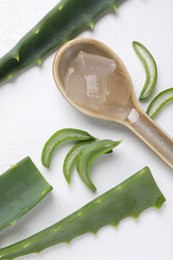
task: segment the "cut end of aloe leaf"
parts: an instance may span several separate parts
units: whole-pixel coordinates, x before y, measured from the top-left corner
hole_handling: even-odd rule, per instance
[[[43,177],[37,168],[29,157],[27,157],[14,165],[8,170],[4,174],[0,175],[0,230],[1,230],[9,225],[13,225],[16,224],[17,220],[21,217],[32,208],[50,192],[52,188]]]

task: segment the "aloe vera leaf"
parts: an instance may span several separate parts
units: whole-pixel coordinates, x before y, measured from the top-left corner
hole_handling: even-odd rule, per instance
[[[79,155],[81,151],[85,146],[86,145],[92,141],[81,141],[83,142],[79,142],[74,145],[67,154],[64,161],[63,166],[63,172],[66,180],[68,184],[70,184],[72,171],[75,165],[77,158]]]
[[[87,132],[82,130],[70,128],[66,128],[58,131],[51,136],[45,144],[42,151],[41,160],[42,164],[47,168],[49,168],[51,159],[51,157],[54,151],[61,143],[71,141],[82,141],[93,140],[96,138],[92,136]]]
[[[154,91],[157,80],[157,66],[155,61],[152,55],[146,47],[140,43],[136,41],[135,40],[132,44],[133,47],[136,53],[144,66],[146,77],[145,82],[139,97],[139,100],[146,100],[153,92]]]
[[[141,170],[117,186],[90,202],[80,209],[53,225],[34,235],[4,248],[0,249],[0,259],[12,259],[32,253],[41,251],[56,244],[65,242],[68,243],[75,238],[87,233],[95,233],[104,226],[110,225],[117,226],[122,219],[129,217],[138,217],[145,209],[152,207],[160,208],[165,201],[165,198],[157,186],[148,167],[146,167]]]
[[[0,230],[1,230],[10,225],[14,225],[20,217],[21,217],[32,208],[50,192],[52,188],[43,177],[30,158],[26,156],[26,158],[19,162],[13,166],[3,174],[0,177]]]
[[[146,113],[152,118],[156,117],[163,107],[167,106],[166,105],[172,101],[173,101],[173,88],[168,88],[170,89],[167,89],[159,93],[152,101],[148,107]]]
[[[0,83],[1,83],[12,78],[25,68],[35,64],[41,65],[43,60],[49,53],[58,48],[63,44],[76,36],[81,32],[87,29],[93,29],[94,24],[99,17],[106,13],[117,10],[117,6],[125,0],[67,0],[62,0],[30,31],[26,35],[5,55],[0,59]]]
[[[92,191],[96,191],[96,188],[92,181],[90,177],[90,169],[93,162],[96,158],[110,151],[122,142],[120,141],[115,141],[117,142],[110,140],[98,140],[100,141],[95,141],[85,146],[81,151],[77,159],[77,170],[82,180],[87,187]]]

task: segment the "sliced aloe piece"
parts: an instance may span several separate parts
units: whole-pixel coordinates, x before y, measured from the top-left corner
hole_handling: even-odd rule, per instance
[[[155,61],[152,55],[145,46],[140,43],[136,41],[135,40],[132,44],[133,47],[136,53],[144,66],[145,71],[146,73],[146,77],[145,82],[139,97],[139,100],[145,100],[153,93],[157,80],[157,66]]]
[[[88,132],[77,129],[70,128],[66,128],[58,131],[51,136],[44,146],[42,151],[41,160],[42,164],[47,168],[49,168],[51,159],[51,157],[54,151],[61,143],[69,141],[82,141],[93,140],[96,138],[92,136],[88,133]]]
[[[93,162],[97,157],[110,151],[122,142],[120,141],[115,142],[111,140],[101,140],[99,141],[94,141],[91,143],[85,146],[81,151],[77,159],[77,170],[81,178],[84,183],[90,190],[94,191],[97,189],[96,188],[92,181],[90,177],[90,168]]]
[[[65,177],[68,184],[70,184],[72,171],[74,166],[75,166],[76,161],[81,151],[87,144],[91,142],[92,141],[81,141],[83,142],[76,143],[70,150],[67,154],[64,161],[63,166],[63,172]]]
[[[78,157],[82,149],[88,144],[92,142],[93,141],[81,141],[83,142],[76,143],[70,150],[66,156],[63,165],[63,172],[65,177],[68,184],[70,184],[71,180],[71,177],[72,171],[74,167]],[[110,150],[105,153],[107,154],[114,152],[112,151],[114,150]]]
[[[30,158],[26,156],[26,158],[19,162],[4,173],[0,177],[0,230],[1,230],[10,225],[14,225],[20,217],[21,217],[32,208],[50,192],[52,188],[43,177]]]
[[[75,238],[88,233],[95,233],[104,226],[110,225],[117,226],[123,218],[132,217],[138,217],[140,213],[149,208],[152,207],[160,208],[165,201],[165,199],[154,180],[148,167],[146,167],[129,178],[116,187],[108,191],[99,197],[87,204],[83,207],[60,221],[36,234],[7,247],[0,249],[0,259],[12,259],[32,253],[41,251],[56,244],[67,242],[68,243]]]
[[[146,113],[152,118],[156,117],[156,116],[160,111],[160,110],[173,100],[173,88],[169,88],[171,89],[167,89],[159,93],[153,100],[150,104],[148,108],[147,109]]]

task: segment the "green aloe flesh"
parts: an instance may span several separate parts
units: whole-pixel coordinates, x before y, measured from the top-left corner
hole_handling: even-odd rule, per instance
[[[158,114],[162,109],[163,108],[169,103],[172,101],[173,101],[173,88],[168,88],[170,89],[167,89],[159,93],[153,100],[150,104],[146,111],[148,115],[152,118],[156,117]]]
[[[19,162],[13,166],[3,174],[0,177],[0,230],[1,230],[10,225],[14,225],[20,217],[21,217],[32,208],[50,192],[52,188],[43,177],[30,158],[26,156],[26,158]]]
[[[52,155],[55,149],[62,143],[69,141],[83,141],[94,140],[95,138],[85,131],[77,129],[70,128],[66,128],[58,131],[51,136],[46,143],[43,148],[41,158],[42,164],[47,168],[49,168]]]
[[[77,159],[77,169],[80,176],[85,185],[92,191],[96,191],[96,188],[92,181],[90,177],[90,169],[93,162],[96,158],[110,151],[122,142],[118,141],[106,140],[98,140],[100,141],[95,141],[85,146],[81,151]]]
[[[146,100],[153,92],[154,91],[157,80],[157,66],[155,61],[152,55],[145,46],[140,43],[136,41],[135,40],[132,44],[133,47],[136,53],[144,66],[144,68],[146,73],[146,77],[145,82],[139,97],[139,100]]]
[[[146,167],[141,170],[114,188],[108,191],[99,197],[90,202],[80,209],[53,225],[34,235],[7,247],[0,249],[0,259],[12,259],[35,252],[39,252],[56,244],[67,242],[68,243],[75,238],[87,233],[95,233],[104,226],[110,225],[117,226],[122,219],[129,217],[138,217],[145,209],[152,207],[160,208],[165,201],[165,198],[157,186],[148,167]]]
[[[75,165],[77,159],[81,151],[85,146],[91,142],[92,141],[81,141],[83,142],[79,142],[74,145],[67,154],[64,161],[63,166],[63,172],[66,180],[69,185],[71,181],[71,177],[72,171]]]
[[[36,64],[41,65],[43,60],[49,53],[58,48],[63,44],[69,40],[73,38],[83,31],[89,28],[93,29],[95,21],[104,14],[110,12],[117,10],[117,6],[125,0],[67,0],[62,0],[30,31],[26,35],[5,55],[0,59],[0,83],[9,80],[17,75],[21,71],[27,67]]]

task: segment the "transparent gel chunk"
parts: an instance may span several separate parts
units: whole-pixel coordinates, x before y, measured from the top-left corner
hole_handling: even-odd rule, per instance
[[[66,90],[67,96],[69,96],[73,101],[78,102],[80,101],[81,103],[85,103],[86,99],[85,83],[84,82],[80,75],[77,73],[76,68],[74,63],[73,66],[70,67],[67,72],[65,82],[66,80]]]
[[[75,68],[76,67],[76,63],[74,63],[73,66],[68,69],[68,72],[66,76],[66,90],[67,96],[77,104],[79,105],[87,108],[88,106],[95,111],[99,111],[99,104],[105,101],[106,95],[104,89],[104,84],[99,85],[98,78],[93,75],[87,76],[79,74]]]
[[[114,106],[114,104],[126,105],[129,101],[130,95],[129,80],[128,82],[126,78],[122,78],[118,73],[112,73],[109,77],[107,87],[107,92],[106,103],[112,106]]]
[[[112,72],[115,71],[116,67],[116,64],[114,60],[108,58],[93,54],[89,54],[82,51],[80,51],[77,57],[77,61],[78,67],[81,72],[85,74],[91,75],[104,74],[102,73],[107,74]]]
[[[74,102],[80,106],[94,112],[99,112],[105,115],[108,115],[114,117],[115,114],[117,118],[126,118],[129,113],[128,104],[130,96],[130,92],[129,81],[122,72],[120,67],[116,64],[114,60],[93,54],[88,54],[80,51],[77,56],[75,60],[72,61],[66,74],[65,82],[66,86],[66,92],[68,97]]]

